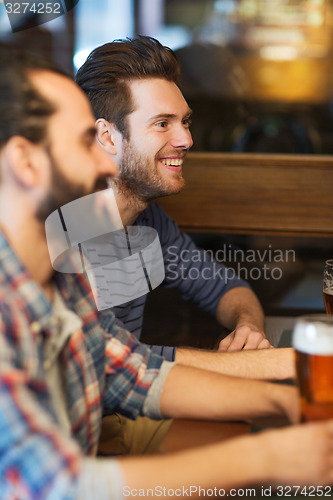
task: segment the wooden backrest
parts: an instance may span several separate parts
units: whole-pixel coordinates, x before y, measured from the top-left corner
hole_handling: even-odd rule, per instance
[[[191,232],[211,232],[249,234],[268,234],[321,237],[333,237],[333,156],[320,156],[257,154],[207,153],[189,153],[184,166],[184,175],[187,185],[183,193],[158,200],[170,216],[172,216],[183,230]]]

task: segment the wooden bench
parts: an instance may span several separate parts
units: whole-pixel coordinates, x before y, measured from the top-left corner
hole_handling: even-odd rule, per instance
[[[333,156],[320,156],[257,154],[205,153],[189,153],[184,165],[184,175],[187,186],[182,193],[161,199],[160,202],[168,214],[173,217],[182,229],[189,232],[200,232],[295,236],[333,237]]]

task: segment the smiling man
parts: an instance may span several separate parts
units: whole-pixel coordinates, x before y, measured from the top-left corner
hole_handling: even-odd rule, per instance
[[[151,37],[139,36],[132,40],[118,40],[95,49],[77,73],[76,80],[86,93],[93,107],[97,121],[99,143],[118,165],[120,172],[119,177],[113,181],[118,206],[124,226],[136,225],[154,227],[158,232],[162,248],[166,276],[162,286],[177,288],[185,299],[193,300],[197,305],[213,314],[222,325],[233,332],[220,343],[220,350],[261,349],[271,346],[264,335],[264,317],[262,309],[255,295],[245,282],[229,274],[227,268],[207,258],[204,251],[198,249],[188,235],[181,232],[175,222],[153,201],[160,197],[179,193],[185,186],[182,170],[183,161],[192,144],[190,129],[191,111],[179,88],[180,68],[174,52]],[[146,294],[114,309],[117,319],[140,339]],[[196,353],[180,348],[153,346],[154,350],[169,360],[185,362]]]
[[[128,222],[132,224],[140,213],[146,208],[149,202],[160,197],[180,192],[185,186],[185,181],[182,175],[182,166],[187,152],[192,145],[192,138],[189,130],[191,111],[176,84],[163,78],[154,77],[134,80],[129,83],[134,109],[128,116],[129,138],[124,140],[124,136],[117,137],[114,146],[114,159],[119,153],[119,161],[120,173],[118,178],[113,181],[120,205],[121,211]],[[97,122],[102,141],[107,122],[100,118]],[[133,208],[128,207],[129,201]],[[136,205],[136,214],[133,210]]]
[[[332,422],[299,426],[290,429],[242,438],[168,456],[115,459],[95,458],[103,408],[122,413],[134,419],[140,414],[156,418],[179,417],[215,420],[268,415],[284,415],[296,422],[298,413],[295,389],[262,382],[238,379],[168,362],[137,341],[131,334],[115,325],[112,314],[107,318],[106,331],[100,324],[90,288],[84,276],[56,273],[52,267],[45,236],[45,218],[77,196],[89,195],[98,181],[117,174],[117,168],[95,142],[94,120],[88,101],[73,81],[50,63],[0,46],[0,401],[0,484],[1,500],[62,500],[121,499],[129,492],[158,487],[178,489],[194,486],[227,488],[262,480],[292,483],[328,484],[332,482],[333,444]]]
[[[226,267],[208,259],[203,250],[199,249],[188,235],[180,231],[177,225],[154,200],[161,197],[178,193],[186,186],[181,167],[193,142],[190,131],[191,111],[179,87],[180,67],[174,52],[151,37],[139,36],[131,40],[118,40],[95,49],[76,75],[76,80],[86,94],[92,105],[97,121],[97,139],[100,145],[119,166],[119,175],[112,182],[123,226],[152,227],[157,231],[162,249],[165,273],[163,286],[177,288],[185,299],[191,300],[200,307],[214,315],[220,324],[233,332],[220,342],[220,351],[245,351],[249,357],[234,358],[226,357],[222,360],[218,355],[213,358],[202,350],[165,346],[151,346],[153,351],[168,360],[234,375],[274,378],[288,378],[293,372],[290,352],[284,352],[272,359],[267,349],[270,345],[264,334],[264,315],[256,296],[245,282],[234,275],[230,276]],[[104,453],[127,453],[147,449],[146,439],[140,440],[144,433],[139,420],[135,423],[113,414],[104,420],[100,451]],[[147,295],[143,295],[113,308],[119,325],[124,327],[140,339],[145,304]],[[161,436],[167,429],[167,423],[156,423],[145,420],[143,424],[148,436],[152,433]],[[250,356],[253,349],[266,350],[268,356],[259,360]],[[109,310],[99,312],[101,323],[109,316]],[[118,449],[119,435],[123,435],[121,450]],[[133,436],[129,444],[125,437],[129,435]],[[258,370],[257,365],[263,366],[263,370]],[[152,441],[151,450],[155,449]]]

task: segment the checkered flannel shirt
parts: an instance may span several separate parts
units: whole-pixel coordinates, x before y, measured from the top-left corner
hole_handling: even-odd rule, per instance
[[[72,428],[73,439],[66,437],[60,429],[52,404],[43,366],[42,351],[44,339],[51,335],[56,322],[53,316],[52,306],[40,287],[31,277],[11,248],[4,236],[0,232],[0,492],[1,500],[14,499],[74,499],[82,455],[94,455],[97,446],[103,409],[119,412],[134,419],[141,412],[147,392],[158,374],[163,358],[154,354],[127,331],[115,325],[113,316],[109,314],[101,319],[103,324],[97,322],[97,311],[84,275],[55,274],[55,282],[68,308],[77,313],[83,321],[83,327],[72,334],[61,354],[61,360],[67,396],[68,412]]]

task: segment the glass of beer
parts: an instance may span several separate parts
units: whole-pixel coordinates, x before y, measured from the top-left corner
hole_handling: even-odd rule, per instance
[[[297,375],[301,398],[301,417],[303,422],[310,421],[323,420],[333,418],[333,316],[321,314],[300,317],[294,327],[292,344],[296,352],[296,365]]]
[[[329,314],[333,314],[333,259],[325,261],[323,284],[323,295],[326,313]]]

